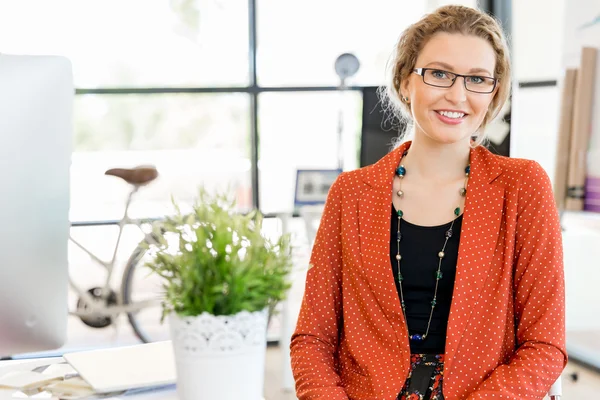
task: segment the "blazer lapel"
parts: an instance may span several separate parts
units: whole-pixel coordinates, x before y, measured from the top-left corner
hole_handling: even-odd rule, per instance
[[[360,235],[359,240],[361,258],[364,275],[374,296],[387,319],[394,329],[398,342],[408,352],[408,339],[405,322],[399,300],[394,302],[388,300],[398,298],[390,261],[390,244],[392,189],[394,175],[402,154],[410,146],[410,142],[406,142],[366,170],[363,180],[371,187],[362,193],[359,202],[358,214]]]
[[[471,151],[471,175],[467,189],[455,283],[448,325],[445,362],[445,375],[450,368],[461,338],[472,315],[473,306],[485,284],[498,238],[501,223],[504,201],[504,188],[494,184],[494,180],[501,174],[501,169],[491,152],[481,146]],[[402,153],[410,147],[410,142],[406,142],[366,170],[363,179],[370,187],[361,194],[358,212],[360,239],[359,240],[361,259],[365,277],[379,305],[395,332],[399,344],[409,351],[408,332],[399,301],[395,302],[388,301],[398,297],[390,262],[390,242],[392,187],[395,170],[401,158]]]
[[[502,217],[504,201],[504,188],[492,182],[502,173],[500,167],[491,152],[481,146],[471,151],[471,174],[468,185],[461,234],[456,276],[447,331],[445,363],[445,375],[450,369],[452,364],[462,336],[469,321],[472,317],[473,310],[490,270],[492,257],[498,240]]]

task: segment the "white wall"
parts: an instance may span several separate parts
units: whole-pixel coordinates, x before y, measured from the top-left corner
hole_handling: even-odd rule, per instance
[[[560,83],[563,73],[562,61],[563,57],[564,15],[566,4],[565,0],[535,0],[519,1],[513,0],[513,31],[512,35],[514,79],[519,82],[528,81],[559,80],[559,86],[539,88],[515,88],[513,96],[513,120],[511,136],[511,156],[533,159],[539,162],[552,179],[555,171],[556,145],[558,133],[560,94]]]
[[[554,176],[558,134],[560,91],[559,87],[542,87],[540,88],[531,88],[515,89],[513,96],[511,142],[511,156],[536,160],[546,171],[552,180]]]
[[[513,56],[515,72],[514,76],[520,81],[543,80],[550,80],[555,79],[560,75],[563,45],[565,0],[512,0],[513,16],[512,36],[513,40]]]
[[[568,331],[581,331],[600,330],[600,294],[597,286],[600,281],[600,270],[597,265],[600,257],[600,214],[570,212],[563,215],[563,239],[565,270],[566,300],[566,327]]]

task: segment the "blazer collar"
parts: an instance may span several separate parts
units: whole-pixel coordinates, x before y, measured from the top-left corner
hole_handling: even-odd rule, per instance
[[[467,189],[460,241],[457,269],[448,326],[446,346],[445,375],[451,370],[453,359],[458,349],[460,341],[474,310],[488,274],[499,234],[504,204],[504,188],[500,185],[495,185],[494,181],[502,172],[498,157],[494,155],[485,148],[481,146],[471,150],[471,172]],[[376,163],[364,170],[363,180],[370,186],[371,190],[365,190],[360,196],[358,213],[360,234],[359,243],[363,273],[368,284],[388,323],[393,327],[398,344],[404,351],[409,352],[408,332],[399,301],[389,301],[398,297],[392,272],[390,255],[392,187],[395,170],[403,154],[410,146],[411,142],[405,142]],[[409,368],[410,364],[407,360],[403,367]]]

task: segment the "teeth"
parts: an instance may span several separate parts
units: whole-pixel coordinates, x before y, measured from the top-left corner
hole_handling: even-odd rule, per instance
[[[451,118],[462,118],[465,114],[463,113],[455,112],[439,111],[439,114]]]

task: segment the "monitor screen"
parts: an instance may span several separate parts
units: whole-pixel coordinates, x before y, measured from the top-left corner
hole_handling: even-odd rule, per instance
[[[67,251],[69,230],[69,173],[72,148],[72,106],[74,93],[71,66],[67,59],[54,56],[33,56],[0,54],[0,184],[2,189],[0,197],[0,247],[0,356],[59,348],[65,342],[68,311],[67,303],[68,269]]]

